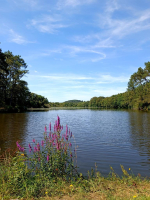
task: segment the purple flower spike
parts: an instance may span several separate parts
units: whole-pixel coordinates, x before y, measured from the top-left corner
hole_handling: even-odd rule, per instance
[[[28,146],[29,146],[29,151],[31,154],[32,149],[31,144],[30,146],[30,142]]]
[[[19,149],[20,146],[17,140],[16,144]]]
[[[51,132],[51,121],[49,125],[49,129]]]
[[[57,116],[58,126],[60,123],[60,118],[61,117]]]
[[[68,142],[68,136],[65,136],[65,138]]]
[[[32,143],[35,143],[35,139],[31,140],[34,142]]]
[[[68,133],[68,126],[66,124],[66,136]]]
[[[38,151],[37,150],[36,146],[35,148],[34,146],[34,152]]]
[[[47,153],[47,161],[49,161],[49,155]]]
[[[42,139],[41,144],[43,148],[44,145],[44,141]]]
[[[71,131],[70,138],[72,137],[72,133]]]
[[[37,143],[37,151],[40,151],[40,145],[41,144]]]
[[[69,147],[73,146],[71,145],[73,144],[69,143]]]
[[[73,157],[71,152],[70,157],[72,158]]]
[[[45,125],[45,132],[47,132],[47,127]]]
[[[21,147],[18,142],[17,140],[16,144],[19,150],[19,151],[24,152],[24,147]]]

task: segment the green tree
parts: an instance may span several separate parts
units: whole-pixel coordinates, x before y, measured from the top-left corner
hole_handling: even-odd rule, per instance
[[[9,75],[8,73],[7,78],[7,93],[8,97],[9,105],[14,106],[16,106],[17,102],[18,91],[19,91],[21,92],[22,91],[17,89],[24,85],[24,87],[27,87],[27,83],[23,82],[21,83],[20,81],[24,75],[28,73],[28,70],[26,70],[27,66],[27,65],[23,59],[18,55],[14,56],[11,51],[7,51],[6,53],[5,51],[6,62],[8,66]]]
[[[6,62],[6,58],[4,52],[3,54],[1,48],[0,51],[0,106],[4,106],[6,101],[6,96],[7,80],[7,75],[9,74],[8,69],[8,64]]]

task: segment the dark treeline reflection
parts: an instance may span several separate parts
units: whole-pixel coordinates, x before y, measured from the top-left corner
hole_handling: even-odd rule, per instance
[[[28,122],[28,118],[27,113],[11,113],[7,114],[7,113],[5,114],[0,114],[0,147],[2,152],[7,149],[10,148],[13,150],[16,148],[16,141],[20,141],[21,142],[25,139],[26,135],[26,130]]]
[[[138,149],[140,157],[141,156],[147,156],[147,163],[150,164],[150,113],[148,112],[142,112],[136,111],[138,112],[129,112],[130,119],[131,137],[131,142],[134,148]],[[143,158],[143,163],[140,164],[144,165],[145,161]]]

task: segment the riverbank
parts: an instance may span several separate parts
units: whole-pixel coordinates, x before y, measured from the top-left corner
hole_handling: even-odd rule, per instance
[[[122,172],[122,176],[120,178],[114,171],[111,166],[109,176],[105,177],[95,170],[91,170],[88,174],[88,177],[85,177],[80,173],[75,174],[70,177],[66,175],[61,177],[56,167],[55,172],[52,177],[47,170],[46,175],[43,169],[33,174],[25,163],[26,157],[25,153],[18,154],[18,152],[16,156],[11,156],[10,154],[6,154],[5,157],[0,156],[0,199],[5,200],[15,199],[30,200],[42,199],[47,200],[53,199],[56,200],[60,199],[65,200],[87,200],[98,199],[107,200],[111,199],[116,200],[122,199],[121,200],[133,199],[146,200],[150,199],[150,178],[143,178],[139,173],[138,176],[134,176],[131,169],[126,169],[121,165]]]
[[[39,199],[50,200],[50,199],[77,200],[82,199],[80,200],[101,199],[105,200],[114,199],[128,200],[131,199],[150,199],[150,180],[145,178],[145,179],[141,178],[140,174],[136,177],[128,172],[122,168],[123,172],[123,176],[119,177],[112,169],[108,177],[104,177],[97,171],[93,177],[89,173],[89,177],[84,178],[81,173],[79,177],[75,177],[69,180],[62,178],[49,179],[47,174],[47,177],[41,176],[27,176],[27,171],[23,170],[24,166],[22,164],[16,163],[10,167],[10,163],[6,165],[1,163],[0,168],[0,199],[7,200],[13,199],[32,200]],[[19,164],[19,170],[17,169]]]

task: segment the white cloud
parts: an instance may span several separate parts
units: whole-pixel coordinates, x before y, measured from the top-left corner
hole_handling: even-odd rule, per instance
[[[13,42],[17,44],[22,44],[31,43],[35,43],[27,40],[22,36],[16,33],[14,30],[10,29],[9,31],[10,37],[10,42]]]
[[[108,13],[113,13],[114,11],[119,9],[120,7],[117,1],[118,0],[110,0],[106,2],[106,7],[105,11]]]
[[[103,53],[99,51],[97,51],[89,47],[85,48],[86,47],[74,46],[66,46],[65,48],[69,50],[69,52],[72,56],[76,56],[77,55],[81,56],[81,61],[89,61],[96,62],[98,61],[106,58],[106,55]],[[84,56],[83,54],[85,53],[86,55]],[[96,54],[96,58],[95,56]]]
[[[60,74],[42,75],[28,75],[28,77],[33,77],[30,79],[36,79],[40,80],[40,78],[43,82],[47,81],[46,82],[50,80],[52,81],[56,81],[61,83],[69,81],[72,81],[73,84],[80,84],[86,81],[86,84],[99,84],[116,83],[123,83],[128,82],[129,78],[128,76],[117,76],[119,77],[109,75],[107,74],[101,75],[89,76],[74,74],[67,73],[69,74]],[[80,82],[77,82],[78,81]]]
[[[110,75],[101,75],[100,77],[100,81],[96,82],[98,83],[101,84],[110,83],[108,84],[112,83],[117,82],[123,83],[121,82],[128,82],[129,78],[129,77],[122,76],[116,77],[114,77]]]
[[[126,91],[126,87],[124,84],[124,82],[126,86],[127,80],[128,82],[128,77],[122,76],[118,76],[118,77],[106,74],[96,75],[84,75],[74,74],[66,73],[68,74],[63,74],[59,73],[61,74],[39,75],[36,74],[32,75],[29,74],[26,81],[28,82],[29,87],[31,91],[39,94],[44,95],[44,91],[46,91],[46,97],[50,100],[48,101],[56,102],[65,101],[69,99],[73,99],[88,100],[94,96],[110,96],[116,94],[121,93]],[[115,85],[118,84],[117,86]]]
[[[114,18],[113,15],[117,10],[122,11],[129,10],[129,8],[123,7],[122,8],[120,4],[119,6],[116,0],[112,1],[114,2],[110,2],[110,1],[106,3],[106,7],[104,13],[99,15],[99,26],[104,30],[103,35],[106,35],[106,37],[114,38],[115,37],[119,38],[123,38],[124,36],[139,32],[141,31],[150,29],[150,9],[149,9],[142,11],[132,11],[130,8],[130,17],[128,16],[127,15],[125,19],[121,18],[121,20],[118,15],[118,18]]]
[[[106,54],[97,50],[96,50],[92,47],[88,46],[88,47],[79,46],[67,45],[63,45],[65,46],[61,46],[57,49],[44,50],[38,54],[37,55],[32,55],[32,59],[33,57],[46,56],[51,56],[55,54],[61,54],[61,59],[60,59],[61,61],[63,57],[64,58],[66,59],[66,57],[72,59],[76,58],[76,61],[81,62],[98,62],[98,61],[106,58]]]
[[[57,4],[58,9],[61,9],[65,7],[74,7],[85,4],[89,4],[94,2],[97,0],[59,0]]]
[[[69,25],[66,25],[60,22],[62,21],[62,20],[60,16],[58,15],[51,16],[49,15],[45,15],[40,18],[38,19],[33,19],[31,20],[29,25],[27,26],[32,26],[39,30],[41,32],[47,33],[51,33],[51,34],[55,33],[58,29],[67,27]]]
[[[59,81],[59,82],[72,80],[72,81],[76,80],[74,81],[79,80],[90,80],[94,78],[90,77],[82,76],[75,74],[53,74],[51,75],[39,75],[38,77],[43,79],[44,77],[44,79],[53,80]]]
[[[12,0],[15,4],[16,5],[24,9],[28,9],[26,8],[30,9],[29,8],[36,10],[40,8],[41,8],[40,1],[38,0],[20,0],[22,1],[18,0]]]
[[[95,96],[102,96],[107,97],[118,94],[118,93],[122,93],[126,91],[126,87],[119,87],[115,88],[115,89],[111,87],[107,87],[106,89],[106,87],[102,89],[97,89],[92,92],[95,92]]]

